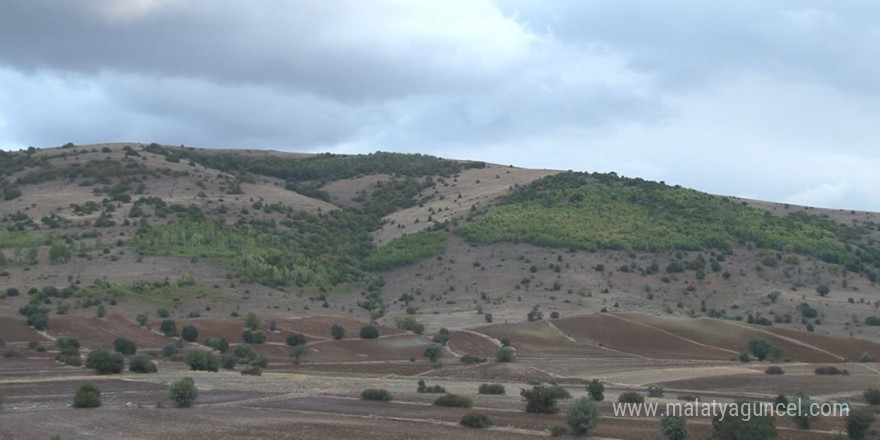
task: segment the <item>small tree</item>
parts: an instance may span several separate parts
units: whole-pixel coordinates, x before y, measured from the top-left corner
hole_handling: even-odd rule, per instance
[[[392,394],[386,390],[382,389],[365,389],[361,394],[361,398],[364,400],[378,401],[385,402],[391,401],[393,398]]]
[[[199,370],[215,372],[219,371],[219,359],[213,353],[198,349],[191,349],[187,351],[185,358],[185,362],[190,366],[191,370]]]
[[[156,373],[157,369],[156,364],[152,362],[150,356],[145,353],[140,353],[133,356],[129,359],[129,371],[139,373]]]
[[[220,353],[227,353],[227,352],[229,348],[229,343],[225,337],[221,337],[218,343],[218,344],[217,348]]]
[[[819,419],[819,415],[811,415],[811,400],[805,393],[798,393],[796,396],[796,401],[799,409],[790,416],[799,429],[808,430],[813,422]]]
[[[295,345],[291,350],[290,356],[294,358],[294,363],[298,365],[302,357],[306,356],[308,353],[308,348],[304,345]]]
[[[124,367],[124,359],[122,355],[118,353],[112,353],[101,349],[90,352],[86,361],[86,367],[95,370],[97,374],[101,375],[114,374],[120,374]]]
[[[433,404],[437,406],[450,407],[470,408],[472,405],[472,401],[469,397],[452,394],[446,394],[434,400]]]
[[[198,392],[193,379],[190,377],[185,377],[170,384],[169,388],[168,397],[177,404],[178,407],[183,408],[190,407],[197,398]]]
[[[507,363],[515,361],[515,351],[510,347],[500,347],[496,353],[496,358],[497,362]]]
[[[604,392],[605,388],[603,384],[597,379],[593,379],[587,386],[587,390],[589,395],[592,400],[597,401],[604,401]]]
[[[863,394],[864,398],[868,404],[873,405],[880,405],[880,389],[876,388],[867,388]]]
[[[72,406],[75,408],[96,408],[101,406],[100,394],[101,394],[97,387],[90,384],[82,384],[75,393]]]
[[[197,340],[198,336],[198,332],[197,328],[192,325],[185,325],[181,331],[181,336],[185,341],[189,342],[193,342]]]
[[[247,329],[254,331],[258,330],[260,325],[260,321],[256,314],[252,312],[247,314],[245,321],[245,325]]]
[[[531,413],[554,413],[558,412],[557,401],[557,394],[544,385],[536,385],[531,389],[521,389],[520,393],[523,399],[527,403],[525,411]]]
[[[634,403],[639,404],[644,403],[645,399],[643,395],[637,392],[632,391],[626,392],[621,393],[618,397],[618,403]]]
[[[714,438],[721,440],[768,440],[777,437],[778,434],[775,425],[774,418],[758,408],[759,403],[740,401],[736,401],[735,405],[739,406],[740,411],[731,404],[724,415],[720,414],[714,417],[712,423],[714,431]],[[744,420],[740,415],[748,411],[752,415],[748,421]],[[752,405],[752,408],[748,410],[741,410],[742,405]]]
[[[305,336],[301,334],[293,333],[286,338],[287,345],[291,346],[295,346],[305,344],[306,340]]]
[[[670,440],[686,440],[690,438],[690,433],[687,427],[685,418],[681,416],[669,415],[661,417],[659,428],[660,434]]]
[[[871,427],[875,420],[875,416],[871,408],[858,408],[856,409],[852,409],[846,419],[846,425],[848,436],[853,440],[865,440],[870,431]]]
[[[753,338],[748,341],[748,346],[754,356],[760,361],[762,361],[768,358],[775,360],[782,356],[782,350],[770,341],[763,338]]]
[[[599,424],[599,409],[596,403],[587,398],[579,398],[572,403],[567,410],[565,416],[566,422],[575,435],[585,435]]]
[[[488,428],[493,424],[490,418],[484,414],[478,413],[469,413],[464,415],[460,421],[460,425],[471,428],[478,429]]]
[[[338,340],[342,339],[345,335],[345,331],[343,327],[337,324],[334,324],[331,328],[330,332],[333,339]]]
[[[99,304],[96,311],[96,316],[100,318],[102,318],[105,316],[106,312],[105,306],[103,304]]]
[[[443,352],[443,348],[437,344],[431,344],[424,347],[423,355],[433,362],[436,362],[437,359],[442,356]]]
[[[120,337],[114,340],[114,347],[115,351],[124,355],[130,355],[134,354],[137,350],[135,343],[125,338]]]
[[[170,319],[164,319],[160,324],[160,331],[167,337],[172,337],[177,336],[177,330],[175,321]]]
[[[149,318],[147,314],[143,313],[136,315],[136,320],[139,326],[146,326],[149,320]]]
[[[504,395],[506,392],[504,385],[500,384],[491,384],[483,383],[478,388],[478,394],[497,395]]]
[[[360,333],[360,337],[363,339],[375,339],[379,337],[379,331],[377,327],[370,325],[361,328]]]

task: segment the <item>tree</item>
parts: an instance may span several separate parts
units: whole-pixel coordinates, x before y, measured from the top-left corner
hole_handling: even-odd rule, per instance
[[[520,395],[527,404],[525,411],[531,413],[554,413],[558,412],[557,401],[557,394],[549,388],[542,385],[535,385],[531,390],[521,389]]]
[[[484,414],[478,413],[467,413],[462,417],[460,421],[460,425],[471,428],[477,429],[481,429],[486,428],[492,426],[493,423],[489,417]]]
[[[97,374],[101,375],[114,374],[120,374],[124,367],[124,359],[122,355],[118,353],[112,353],[101,349],[90,352],[86,360],[86,367],[95,370]]]
[[[287,337],[286,341],[287,345],[292,346],[302,345],[306,343],[306,339],[304,335],[300,334],[293,333]]]
[[[143,313],[137,315],[136,318],[137,323],[141,326],[146,326],[149,320],[149,318],[147,314]]]
[[[443,352],[443,348],[437,344],[430,344],[424,348],[423,355],[433,362],[436,362],[437,359],[442,356]]]
[[[796,400],[798,408],[796,412],[791,415],[791,417],[799,429],[805,430],[810,429],[811,423],[819,419],[819,415],[811,415],[811,400],[805,393],[798,393],[796,396]]]
[[[185,377],[172,383],[169,387],[168,397],[176,403],[178,407],[185,408],[191,406],[193,402],[197,399],[198,391],[195,385],[194,380],[190,377]]]
[[[343,338],[345,335],[345,331],[343,327],[337,324],[334,324],[331,328],[331,335],[335,340],[339,340]]]
[[[361,328],[360,333],[360,337],[363,339],[376,339],[379,335],[379,331],[377,327],[371,325]]]
[[[152,362],[150,356],[145,353],[140,353],[133,356],[129,359],[129,371],[139,373],[157,373],[157,368],[156,364]]]
[[[361,394],[361,398],[364,400],[378,401],[385,402],[391,401],[393,398],[392,394],[388,391],[383,389],[365,389]]]
[[[592,400],[597,401],[604,401],[604,385],[597,379],[593,379],[587,386],[587,390],[589,395]]]
[[[496,358],[497,362],[506,363],[515,361],[515,351],[510,347],[500,347],[496,353]]]
[[[229,344],[225,337],[221,337],[218,343],[218,344],[217,348],[220,353],[225,353],[227,352],[229,348]]]
[[[183,327],[181,332],[181,336],[185,341],[189,342],[193,342],[197,340],[198,336],[198,330],[193,325],[187,325]]]
[[[880,389],[876,388],[868,388],[863,392],[863,396],[867,403],[871,405],[880,405]]]
[[[114,347],[115,351],[124,355],[131,355],[133,354],[138,350],[134,342],[125,338],[120,337],[114,340]]]
[[[579,398],[572,403],[567,410],[565,416],[566,422],[575,435],[585,435],[599,424],[599,409],[597,404],[593,401],[587,398]]]
[[[96,316],[100,318],[102,318],[104,317],[106,313],[106,309],[103,304],[99,304],[96,311]]]
[[[256,314],[251,312],[246,315],[245,323],[245,327],[249,329],[253,331],[257,331],[260,325],[260,321]]]
[[[753,338],[748,341],[748,346],[754,356],[760,361],[762,361],[768,358],[775,360],[782,356],[782,350],[770,341],[763,338]]]
[[[741,401],[736,401],[735,404],[729,406],[725,414],[715,416],[712,422],[714,437],[720,440],[769,440],[778,436],[773,417],[767,414],[758,407],[760,403]],[[747,422],[742,416],[747,410],[751,416]],[[744,409],[745,405],[751,405],[751,408]]]
[[[855,409],[852,409],[846,419],[846,425],[848,436],[853,440],[865,440],[870,431],[871,427],[875,420],[875,416],[871,408],[859,408]]]
[[[50,248],[49,254],[50,262],[53,264],[59,264],[68,262],[71,256],[71,252],[69,248],[65,245],[61,243],[53,243]]]
[[[100,393],[97,387],[90,384],[82,384],[75,393],[72,406],[75,408],[96,408],[101,406]]]
[[[830,292],[830,287],[826,284],[820,284],[816,287],[816,291],[820,296],[824,297],[827,296]]]
[[[686,440],[690,438],[690,433],[686,425],[685,417],[672,415],[666,415],[661,418],[659,428],[659,433],[669,440]]]
[[[164,319],[160,324],[160,330],[165,336],[170,337],[177,336],[177,330],[175,321],[170,319]]]
[[[308,354],[308,348],[304,345],[295,345],[291,350],[290,356],[294,358],[294,363],[298,365],[300,363],[300,359]]]
[[[219,359],[213,353],[198,349],[191,349],[187,351],[184,361],[190,366],[191,370],[197,370],[217,372],[219,368]]]

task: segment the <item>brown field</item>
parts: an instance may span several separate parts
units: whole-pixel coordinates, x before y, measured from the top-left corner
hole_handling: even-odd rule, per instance
[[[43,341],[48,340],[48,338],[27,325],[25,319],[9,317],[0,317],[0,339],[2,339],[8,344],[36,341]]]
[[[50,333],[55,336],[66,335],[73,336],[80,340],[81,344],[86,347],[95,348],[113,349],[114,340],[121,337],[133,341],[139,349],[148,348],[160,348],[174,340],[138,326],[120,315],[109,312],[104,318],[92,317],[87,317],[80,315],[64,315],[54,318],[51,322]]]

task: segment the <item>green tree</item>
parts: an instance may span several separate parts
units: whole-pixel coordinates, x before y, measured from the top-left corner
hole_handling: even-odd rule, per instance
[[[298,365],[300,362],[301,358],[307,355],[309,350],[306,346],[301,344],[294,346],[291,350],[290,356],[294,358],[294,363]]]
[[[690,433],[687,427],[685,418],[681,416],[669,415],[661,417],[659,428],[660,434],[670,440],[686,440],[690,438]]]
[[[797,393],[795,402],[798,404],[798,411],[792,414],[791,417],[799,429],[806,430],[810,429],[811,424],[819,419],[819,415],[811,415],[811,407],[812,403],[809,397],[803,393]]]
[[[306,343],[306,339],[304,335],[295,333],[291,333],[286,339],[287,345],[292,346],[302,345]]]
[[[256,314],[252,312],[247,314],[245,321],[245,325],[247,329],[254,331],[258,330],[260,326],[260,320]]]
[[[72,406],[75,408],[96,408],[101,406],[100,394],[101,394],[97,387],[90,384],[82,384],[75,393]]]
[[[193,379],[190,377],[186,377],[171,383],[169,387],[168,397],[176,403],[178,407],[184,408],[191,406],[193,402],[197,399],[198,391]]]
[[[565,415],[566,422],[575,435],[585,435],[599,424],[600,417],[600,412],[597,404],[593,401],[587,398],[578,398],[568,408]]]
[[[339,340],[343,338],[345,335],[345,331],[343,327],[337,324],[334,324],[331,328],[331,335],[335,340]]]
[[[853,440],[865,440],[870,432],[872,424],[874,423],[875,417],[873,410],[870,408],[851,408],[849,415],[846,418],[846,425],[848,436]]]
[[[147,314],[143,313],[137,315],[136,318],[137,323],[141,326],[146,326],[149,320],[149,318]]]
[[[97,317],[102,318],[105,316],[106,312],[105,306],[103,304],[99,304],[97,308],[96,315]]]
[[[437,359],[442,356],[443,352],[443,348],[437,344],[430,344],[424,348],[423,355],[433,362],[436,362]]]
[[[778,436],[773,417],[766,414],[758,407],[760,403],[741,401],[734,402],[738,407],[729,406],[725,414],[720,414],[713,418],[712,423],[715,438],[719,440],[769,440]],[[752,415],[747,422],[741,415],[747,411]],[[744,405],[751,405],[750,409],[743,410]]]
[[[129,359],[129,371],[139,373],[153,373],[157,372],[157,367],[155,363],[151,360],[150,356],[145,353],[140,353],[133,356]]]
[[[193,342],[197,340],[198,336],[198,332],[197,328],[191,325],[187,325],[183,327],[181,332],[181,336],[185,341],[189,342]]]
[[[587,390],[589,395],[592,400],[597,401],[604,401],[604,392],[605,388],[603,384],[597,379],[593,379],[587,386]]]
[[[215,354],[199,349],[194,348],[187,351],[184,361],[190,366],[191,370],[199,370],[217,372],[219,368],[219,359]]]
[[[160,330],[164,335],[168,337],[172,337],[177,336],[177,330],[175,321],[171,319],[164,319],[160,324]]]
[[[497,362],[506,363],[515,361],[515,351],[510,347],[500,347],[496,353],[496,358]]]
[[[762,338],[753,338],[748,341],[748,346],[754,356],[760,361],[762,361],[768,358],[775,360],[782,356],[782,350],[769,340]]]
[[[558,412],[557,401],[557,393],[549,388],[542,385],[536,385],[531,389],[521,389],[520,395],[526,403],[526,412],[533,413],[545,413],[549,414]]]
[[[51,245],[49,253],[50,262],[53,264],[59,264],[68,262],[71,256],[71,252],[69,248],[62,243],[55,242]]]
[[[120,374],[124,367],[124,357],[119,353],[113,353],[100,349],[90,352],[86,360],[86,367],[95,370],[97,374],[101,375],[114,374]]]
[[[377,327],[371,325],[361,328],[360,333],[360,337],[363,339],[376,339],[379,335],[379,331]]]
[[[124,355],[131,355],[133,354],[138,350],[134,342],[125,338],[120,337],[114,340],[114,347],[115,351]]]

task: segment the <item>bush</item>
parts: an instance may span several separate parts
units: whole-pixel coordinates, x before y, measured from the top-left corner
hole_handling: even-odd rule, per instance
[[[237,359],[234,354],[228,353],[223,353],[220,358],[220,365],[223,369],[232,370],[234,369],[237,363]]]
[[[783,375],[784,371],[781,367],[777,366],[771,366],[766,369],[765,370],[765,374],[772,375]]]
[[[90,384],[82,384],[75,393],[72,406],[75,408],[96,408],[101,406],[100,393],[97,387]]]
[[[876,316],[870,316],[865,319],[865,324],[869,326],[880,326],[880,317]]]
[[[392,394],[386,390],[382,389],[365,389],[361,394],[361,398],[364,400],[376,401],[387,402],[392,400],[393,398]]]
[[[181,331],[181,338],[188,342],[195,342],[198,337],[198,331],[195,326],[189,325],[185,325]]]
[[[169,311],[165,308],[157,308],[156,313],[156,315],[160,318],[164,319],[169,317],[170,316]]]
[[[286,344],[290,346],[295,346],[305,344],[306,340],[305,336],[301,334],[293,333],[286,338]]]
[[[337,324],[334,324],[331,328],[331,335],[333,339],[338,340],[342,339],[345,335],[345,331],[343,327]]]
[[[657,387],[649,386],[647,392],[648,397],[662,398],[664,394],[664,392],[663,388],[659,387]]]
[[[497,362],[506,363],[515,361],[515,352],[513,348],[509,347],[500,347],[496,353],[496,358]]]
[[[831,366],[822,366],[824,367],[819,367],[814,370],[815,374],[820,375],[838,375],[843,373],[837,367]]]
[[[438,398],[432,403],[437,406],[447,407],[451,407],[470,408],[472,405],[472,401],[469,397],[452,394],[446,394]]]
[[[144,353],[140,353],[133,356],[129,359],[129,371],[139,373],[157,373],[157,367],[155,363],[151,360],[150,356]]]
[[[171,343],[164,346],[163,347],[163,356],[168,357],[170,357],[175,356],[179,354],[179,350],[176,344]]]
[[[547,414],[559,412],[558,411],[556,394],[548,388],[542,385],[534,385],[531,390],[521,389],[520,395],[527,404],[525,411],[531,413],[543,413]]]
[[[685,418],[681,416],[667,415],[660,419],[659,433],[669,440],[686,440],[690,437],[690,433],[687,427]]]
[[[604,401],[604,385],[597,379],[593,379],[587,386],[587,390],[589,395],[592,400],[597,401]]]
[[[495,395],[502,395],[506,394],[506,388],[501,384],[481,384],[478,389],[478,394]]]
[[[418,393],[425,393],[434,394],[445,393],[446,391],[443,386],[437,385],[428,386],[424,380],[419,380],[417,390]]]
[[[294,363],[298,365],[302,357],[308,355],[309,351],[305,345],[298,345],[291,348],[290,356],[294,358]]]
[[[550,428],[550,433],[551,437],[558,437],[563,435],[567,433],[568,429],[564,426],[560,425],[555,425]]]
[[[191,406],[197,398],[198,392],[193,379],[189,377],[185,377],[170,384],[169,388],[168,397],[177,404],[178,407],[183,408]]]
[[[622,393],[618,396],[618,403],[635,403],[639,404],[644,403],[645,399],[643,395],[636,392],[631,391]]]
[[[799,429],[808,430],[813,422],[819,419],[819,415],[811,415],[811,407],[813,404],[808,396],[800,392],[795,400],[797,406],[799,406],[798,410],[790,415],[793,421]]]
[[[370,325],[368,326],[364,326],[360,331],[360,338],[365,339],[375,339],[379,337],[379,331],[377,327]]]
[[[484,414],[480,413],[468,413],[463,416],[460,421],[460,425],[471,428],[477,429],[481,429],[489,427],[493,424],[490,418]]]
[[[566,422],[575,435],[585,435],[599,424],[599,409],[596,403],[587,398],[579,398],[572,403],[567,410],[565,416]]]
[[[120,338],[114,339],[114,347],[115,351],[124,355],[130,355],[134,354],[137,350],[135,343],[125,338]]]
[[[256,355],[251,346],[243,344],[244,345],[238,345],[233,352],[236,358],[240,359],[253,359]]]
[[[760,403],[738,401],[733,405],[729,405],[725,413],[715,416],[712,421],[714,433],[713,438],[720,440],[767,440],[778,437],[774,417],[757,407]],[[751,415],[750,420],[745,420],[740,416],[748,410]],[[751,409],[741,410],[742,405],[751,405]]]
[[[261,367],[255,365],[253,366],[249,366],[243,369],[241,372],[242,375],[246,375],[261,376],[263,371]]]
[[[246,315],[245,324],[246,328],[250,330],[255,331],[259,328],[260,324],[260,320],[255,313],[251,312]]]
[[[80,349],[80,343],[76,338],[68,336],[61,336],[56,339],[55,344],[57,348],[61,350],[70,349]]]
[[[880,389],[876,388],[869,388],[864,391],[863,395],[866,402],[871,405],[880,405]]]
[[[213,353],[198,349],[191,349],[187,351],[184,361],[190,366],[191,370],[197,370],[217,372],[219,368],[219,359]]]
[[[769,340],[762,338],[753,338],[748,341],[748,346],[754,356],[760,361],[762,361],[768,358],[775,360],[782,356],[782,350]]]
[[[875,362],[875,360],[874,356],[867,352],[864,352],[860,357],[858,361],[864,363],[868,363]]]
[[[101,349],[90,352],[86,361],[86,367],[95,370],[97,374],[101,375],[114,374],[120,374],[124,367],[124,359],[122,355],[118,353],[112,353]]]
[[[463,355],[460,359],[461,362],[465,364],[477,364],[486,362],[486,358],[470,355]]]
[[[437,359],[442,356],[443,352],[443,348],[437,344],[431,344],[424,347],[423,355],[433,362],[436,362]]]
[[[865,440],[870,432],[871,427],[874,422],[875,418],[874,412],[869,408],[859,408],[857,409],[852,409],[846,419],[846,425],[848,436],[853,440]]]
[[[164,319],[160,324],[160,331],[167,337],[172,337],[177,336],[177,332],[176,325],[175,321],[170,319]]]

